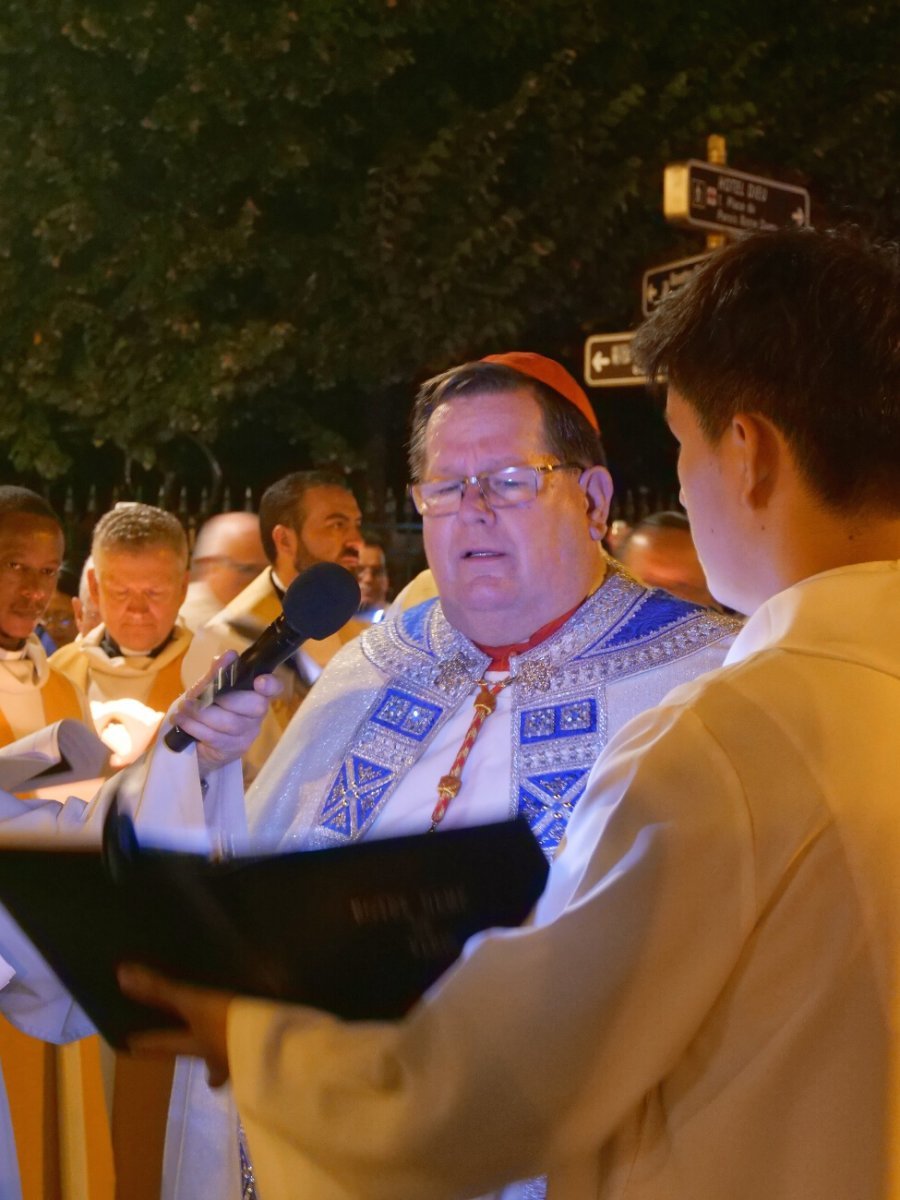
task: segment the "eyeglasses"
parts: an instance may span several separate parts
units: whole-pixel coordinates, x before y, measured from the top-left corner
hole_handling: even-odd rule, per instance
[[[467,486],[477,486],[486,505],[491,509],[518,506],[533,502],[539,493],[541,477],[559,470],[575,469],[580,471],[584,468],[574,462],[537,466],[514,466],[453,480],[426,481],[410,485],[409,491],[419,515],[438,516],[451,515],[459,511]]]

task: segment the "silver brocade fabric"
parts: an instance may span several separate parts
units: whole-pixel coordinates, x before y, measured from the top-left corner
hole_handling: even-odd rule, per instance
[[[247,799],[253,834],[278,845],[317,847],[343,844],[367,834],[406,771],[426,750],[443,723],[471,696],[488,658],[445,620],[439,602],[431,600],[367,631],[332,661]],[[611,563],[605,582],[552,637],[512,661],[511,763],[509,813],[523,813],[548,856],[555,850],[594,763],[610,736],[625,720],[659,700],[671,688],[718,664],[740,622],[643,587]]]

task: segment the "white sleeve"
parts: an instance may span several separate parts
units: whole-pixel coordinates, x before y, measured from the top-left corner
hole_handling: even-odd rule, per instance
[[[23,1032],[52,1042],[64,1042],[93,1033],[93,1028],[85,1015],[74,1003],[45,961],[6,910],[0,904],[0,1011]],[[25,801],[0,790],[0,829],[41,833],[82,827],[90,814],[105,810],[105,803],[97,798],[89,804],[73,796],[64,805],[54,801]]]
[[[3,957],[0,961],[0,981],[5,976],[8,982],[0,988],[0,1012],[22,1032],[49,1042],[62,1043],[90,1035],[95,1031],[89,1019],[75,1002],[48,965],[4,908],[0,904],[0,941]]]
[[[107,782],[89,804],[72,797],[64,805],[53,801],[24,801],[0,791],[0,827],[29,832],[60,831],[83,826],[95,827],[99,843],[103,818],[114,794],[123,809],[131,813],[140,839],[205,852],[211,844],[227,848],[234,839],[239,843],[246,829],[239,762],[212,774],[207,796],[202,795],[194,748],[177,755],[162,744],[161,735],[151,753]],[[50,1042],[64,1042],[93,1033],[93,1026],[10,915],[0,907],[0,1011],[22,1031]]]
[[[368,1197],[398,1200],[480,1195],[502,1184],[595,1156],[600,1145],[666,1071],[698,1026],[733,967],[756,910],[752,838],[743,790],[723,752],[691,712],[667,710],[638,719],[613,744],[592,775],[531,927],[472,938],[461,960],[402,1023],[347,1023],[308,1009],[240,999],[230,1005],[228,1038],[232,1080],[260,1187],[267,1200],[302,1195],[322,1200]]]
[[[139,839],[155,845],[204,852],[211,848],[227,851],[245,845],[246,823],[241,765],[238,760],[210,773],[204,792],[198,771],[196,746],[192,744],[179,754],[166,746],[164,736],[172,726],[168,714],[150,749],[138,762],[118,775],[117,796],[121,808],[132,815]]]

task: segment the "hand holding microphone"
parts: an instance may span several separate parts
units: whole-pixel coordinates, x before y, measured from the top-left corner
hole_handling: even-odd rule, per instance
[[[239,703],[237,713],[225,710],[217,701],[230,693],[251,691],[257,678],[271,673],[308,638],[321,639],[334,633],[348,621],[359,606],[359,588],[355,577],[348,571],[334,563],[317,563],[294,580],[285,593],[282,613],[241,656],[222,664],[209,682],[184,711],[182,718],[190,716],[190,707],[195,707],[195,718],[212,724],[216,733],[227,731],[218,727],[224,724],[233,738],[237,732],[233,727],[243,722],[245,729],[248,716],[255,727],[260,717],[251,712],[244,713],[245,703]],[[168,747],[179,752],[199,738],[176,725],[164,737]],[[199,733],[201,745],[207,740]],[[219,712],[211,710],[214,703]]]

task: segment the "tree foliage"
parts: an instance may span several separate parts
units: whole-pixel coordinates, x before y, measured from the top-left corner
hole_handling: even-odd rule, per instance
[[[631,324],[637,314],[636,279],[651,262],[700,249],[701,239],[667,227],[660,214],[660,177],[665,162],[703,155],[708,132],[724,133],[734,165],[810,186],[819,223],[851,211],[889,234],[900,224],[900,17],[896,0],[820,0],[614,5],[591,0],[209,0],[6,0],[0,26],[0,437],[14,467],[52,478],[66,469],[78,438],[115,445],[150,465],[162,438],[183,432],[209,442],[248,419],[301,439],[337,431],[358,444],[385,410],[373,400],[464,357],[518,345],[570,354],[583,331]]]

